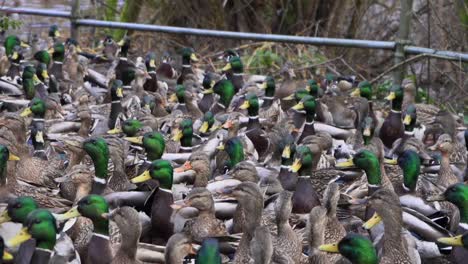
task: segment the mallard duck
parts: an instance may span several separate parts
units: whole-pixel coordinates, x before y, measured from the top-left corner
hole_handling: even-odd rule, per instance
[[[191,48],[183,48],[182,51],[182,66],[181,73],[177,80],[177,84],[182,84],[187,80],[190,78],[194,78],[195,76],[192,67],[192,62],[197,62],[198,60],[194,50]]]
[[[210,110],[214,102],[214,100],[213,89],[216,82],[215,78],[214,73],[208,72],[204,75],[204,78],[202,82],[202,88],[203,88],[202,92],[203,96],[202,97],[198,102],[198,108],[204,113],[205,113]]]
[[[170,237],[170,238],[166,245],[166,248],[164,252],[165,263],[178,264],[184,264],[184,258],[190,254],[194,255],[197,253],[194,249],[190,239],[188,236],[182,233],[177,233]]]
[[[404,95],[402,105],[402,110],[407,112],[407,108],[411,105],[414,105],[418,119],[418,123],[425,126],[429,125],[430,123],[434,121],[434,117],[437,115],[440,110],[439,108],[433,105],[428,104],[416,103],[416,98],[418,92],[414,81],[408,78],[405,78],[402,83],[402,86],[404,90]]]
[[[56,237],[58,230],[54,216],[48,210],[42,209],[37,209],[28,214],[25,225],[19,234],[18,234],[7,243],[11,246],[16,246],[34,237],[36,243],[34,252],[32,255],[28,254],[30,259],[23,259],[23,261],[27,261],[27,263],[48,263],[51,258],[56,242]]]
[[[243,147],[241,139],[238,137],[234,137],[227,140],[226,143],[222,144],[216,148],[219,150],[225,150],[229,157],[229,160],[225,161],[224,167],[225,165],[228,169],[232,169],[235,165],[244,160],[245,160],[244,151],[244,147]]]
[[[109,220],[102,215],[109,213],[109,206],[103,197],[99,195],[92,194],[84,197],[77,203],[77,205],[64,214],[59,216],[59,220],[64,220],[79,216],[83,216],[90,219],[93,225],[93,233],[87,245],[86,256],[87,263],[98,263],[96,262],[110,263],[113,258],[112,249],[109,239]]]
[[[227,235],[226,227],[223,222],[215,218],[214,203],[212,195],[206,188],[200,187],[195,187],[190,192],[183,202],[182,206],[188,206],[196,208],[198,211],[198,215],[196,218],[188,220],[185,224],[183,232],[187,233],[191,237],[193,241],[200,243],[206,238],[223,236]],[[179,207],[176,203],[176,207]]]
[[[377,253],[371,241],[365,237],[355,234],[348,234],[337,243],[322,245],[318,248],[322,251],[333,253],[339,253],[343,256],[349,261],[354,264],[374,264],[381,263],[377,257]],[[325,257],[325,262],[309,262],[312,263],[329,263],[326,256],[321,257],[321,261],[323,261]],[[391,263],[406,263],[404,262],[388,262]]]
[[[48,52],[53,55],[52,56],[53,61],[50,70],[50,75],[53,75],[58,81],[62,81],[64,79],[63,68],[63,62],[65,58],[65,48],[63,43],[57,42],[56,42],[53,47]]]
[[[450,156],[453,150],[454,146],[451,135],[446,134],[442,134],[438,139],[435,145],[431,146],[429,149],[434,151],[436,150],[440,151],[441,155],[441,164],[439,172],[439,176],[436,183],[439,186],[443,187],[447,187],[453,184],[457,183],[461,181],[454,173],[450,165]]]
[[[451,256],[456,263],[463,263],[468,255],[466,239],[466,235],[468,230],[468,214],[467,205],[468,201],[467,197],[468,191],[468,186],[462,183],[458,183],[448,187],[442,194],[437,195],[429,197],[427,201],[447,201],[453,204],[458,208],[460,217],[459,223],[456,232],[457,236],[448,238],[439,238],[438,241],[444,244],[455,246],[452,250]]]
[[[247,126],[246,136],[251,140],[261,160],[263,160],[264,156],[265,156],[270,144],[269,139],[265,137],[264,132],[261,127],[259,120],[259,110],[260,106],[259,104],[258,97],[254,94],[250,94],[245,98],[244,103],[239,107],[242,109],[246,109],[248,112],[249,120]]]
[[[134,209],[130,207],[126,206],[112,210],[108,213],[105,213],[101,216],[116,223],[122,237],[121,244],[110,263],[115,264],[138,264],[143,263],[137,259],[137,251],[138,243],[142,230],[139,218],[138,212]],[[102,258],[100,261],[106,262]],[[128,228],[133,225],[135,227]]]
[[[40,94],[40,91],[36,91],[36,85],[37,87],[41,83],[36,74],[36,70],[33,65],[29,65],[24,68],[22,76],[24,93],[26,98],[31,100],[32,99],[36,96],[36,92],[40,97],[44,99],[46,95],[47,94]]]
[[[156,53],[152,52],[149,52],[145,57],[145,62],[146,68],[148,73],[151,78],[146,80],[144,84],[144,90],[147,91],[152,92],[156,92],[159,88],[158,84],[158,80],[156,72]]]
[[[153,243],[163,245],[170,238],[173,233],[173,223],[171,223],[170,218],[173,210],[172,210],[171,205],[174,200],[171,189],[172,189],[173,177],[173,168],[169,161],[159,159],[152,162],[149,169],[139,176],[132,179],[132,183],[137,183],[144,182],[151,179],[158,181],[159,185],[152,192],[151,196],[147,198],[145,207],[146,213],[151,217],[152,227],[152,231],[151,229]]]
[[[238,56],[230,56],[229,61],[226,65],[222,70],[222,71],[226,73],[227,79],[231,81],[234,86],[235,93],[237,93],[243,88],[244,84],[244,67],[241,58]]]
[[[189,115],[194,119],[198,119],[202,116],[202,112],[199,110],[197,105],[194,101],[194,97],[192,93],[192,92],[187,91],[185,86],[183,85],[177,85],[176,88],[176,92],[170,97],[169,101],[172,102],[178,102],[172,111],[179,110],[184,114]]]
[[[193,121],[189,118],[184,118],[178,128],[173,129],[173,140],[180,143],[178,150],[177,152],[172,149],[168,152],[173,152],[190,153],[196,149],[200,147],[201,142],[201,138],[193,133]]]
[[[320,198],[313,185],[311,181],[311,177],[313,176],[312,167],[312,154],[309,148],[305,146],[297,146],[294,158],[294,162],[290,169],[293,172],[298,172],[298,178],[295,187],[294,193],[292,199],[293,209],[293,213],[298,213],[302,214],[307,213],[314,207],[320,204]]]
[[[231,103],[232,99],[236,93],[235,90],[233,83],[229,80],[225,79],[222,79],[215,84],[212,89],[215,94],[219,95],[219,99],[210,109],[211,112],[215,115],[219,114],[217,113],[222,113],[227,111]],[[206,92],[210,91],[210,89],[205,91]]]
[[[130,87],[131,83],[135,77],[135,64],[127,58],[131,43],[131,37],[126,36],[117,44],[120,48],[119,54],[117,61],[113,64],[117,63],[114,69],[115,78],[122,81],[124,87]]]
[[[176,172],[183,172],[189,170],[193,170],[195,173],[195,178],[193,182],[193,187],[206,187],[208,183],[208,180],[210,180],[212,175],[210,164],[211,161],[209,156],[206,153],[199,151],[192,153],[189,158],[182,167],[175,169]]]
[[[380,258],[380,263],[414,263],[414,261],[419,261],[419,255],[416,256],[413,251],[410,250],[407,242],[402,235],[402,211],[398,197],[392,190],[383,188],[376,191],[370,196],[369,203],[370,205],[376,212],[372,218],[367,221],[364,225],[365,229],[370,229],[382,220],[385,227],[384,235],[382,245],[382,254]]]
[[[0,223],[8,222],[10,221],[12,222],[26,224],[26,220],[29,213],[39,208],[38,203],[31,197],[25,196],[21,196],[8,201],[7,207],[3,213],[0,218]]]
[[[402,120],[402,110],[403,90],[401,86],[396,85],[392,87],[390,94],[385,98],[392,102],[392,108],[390,113],[385,120],[379,132],[379,136],[382,140],[384,144],[387,148],[391,148],[393,144],[397,139],[401,138],[404,134],[404,126]]]
[[[299,89],[294,92],[294,93],[287,97],[283,98],[282,103],[287,101],[288,102],[292,103],[292,105],[287,109],[285,110],[291,109],[292,113],[290,115],[295,128],[298,132],[301,129],[304,123],[306,118],[306,114],[305,110],[299,110],[293,109],[295,105],[297,109],[302,107],[296,105],[300,103],[300,102],[305,96],[309,95],[309,92],[305,89]],[[283,107],[282,105],[282,109],[284,109]]]
[[[22,47],[29,47],[28,45],[21,41],[20,40],[17,36],[13,35],[10,35],[5,38],[4,45],[5,49],[5,53],[8,58],[10,62],[10,66],[6,75],[11,78],[11,80],[19,79],[18,78],[20,73],[20,61],[24,58],[22,54]]]
[[[201,263],[214,264],[221,263],[222,260],[219,251],[220,251],[218,241],[215,239],[210,239],[205,239],[203,242],[201,247],[198,251],[196,257],[195,263]]]
[[[210,132],[215,122],[215,117],[211,111],[206,111],[208,112],[205,112],[201,120],[201,124],[198,129],[198,131],[203,140],[205,140],[210,136]]]
[[[314,100],[316,99],[311,96],[304,96],[298,104],[293,107],[294,110],[305,110],[306,114],[305,115],[306,119],[300,135],[297,140],[298,143],[301,143],[304,139],[306,137],[310,135],[314,135],[315,133],[314,125],[315,117],[316,101]]]
[[[110,114],[108,122],[108,127],[109,129],[113,129],[115,128],[119,118],[121,118],[122,111],[122,107],[121,100],[123,96],[123,82],[119,80],[115,80],[111,82],[110,92],[111,104]]]

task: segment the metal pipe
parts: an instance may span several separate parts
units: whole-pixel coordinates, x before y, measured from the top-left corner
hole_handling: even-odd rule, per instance
[[[62,11],[51,9],[46,9],[26,8],[19,8],[3,6],[0,6],[0,12],[13,13],[32,15],[44,16],[53,17],[70,18],[71,16],[70,12],[66,11]]]
[[[118,28],[145,31],[161,32],[166,33],[203,36],[208,37],[239,39],[244,39],[260,41],[283,42],[330,46],[339,46],[361,48],[386,49],[390,50],[394,49],[394,42],[388,41],[376,41],[348,39],[325,38],[298,36],[254,33],[213,30],[179,27],[155,25],[121,22],[94,20],[95,19],[80,19],[75,22],[80,26],[90,26],[112,28]]]
[[[413,46],[405,46],[405,53],[412,54],[431,54],[438,55],[444,57],[452,59],[450,60],[455,60],[459,61],[468,62],[468,54],[466,53],[457,52],[451,51],[437,50],[430,48],[421,47]]]

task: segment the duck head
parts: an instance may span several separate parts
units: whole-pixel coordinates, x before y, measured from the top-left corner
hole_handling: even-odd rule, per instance
[[[24,68],[22,76],[23,83],[23,87],[27,99],[31,99],[34,98],[36,89],[35,86],[41,83],[41,82],[37,75],[36,74],[36,70],[34,66],[30,65],[29,65]]]
[[[141,107],[152,112],[155,109],[156,105],[155,98],[153,96],[149,95],[144,95],[142,100],[141,103]]]
[[[59,29],[57,25],[54,24],[49,27],[48,36],[55,39],[56,38],[60,37],[60,34]]]
[[[385,99],[392,102],[392,110],[399,111],[401,111],[403,98],[404,92],[403,93],[403,88],[399,85],[393,85],[388,96]]]
[[[7,176],[7,161],[12,160],[20,160],[19,157],[16,156],[12,154],[6,146],[0,144],[0,182],[3,186],[4,185],[6,184]]]
[[[248,115],[254,117],[254,116],[258,116],[259,106],[259,102],[258,97],[254,94],[250,94],[246,96],[244,101],[242,105],[239,107],[242,109],[247,109],[248,113]]]
[[[21,229],[20,233],[11,239],[8,244],[11,246],[16,246],[32,238],[36,239],[36,247],[43,249],[49,250],[53,250],[56,243],[56,237],[58,230],[56,224],[56,220],[50,211],[43,209],[36,209],[29,214],[26,219],[25,226]]]
[[[226,79],[223,79],[218,82],[217,82],[213,88],[214,93],[218,94],[220,96],[219,101],[226,109],[228,108],[231,102],[231,101],[235,94],[235,91],[234,86],[230,80]]]
[[[125,135],[127,137],[133,137],[137,135],[141,130],[143,126],[141,122],[139,120],[135,119],[128,119],[124,121],[122,127],[122,131]]]
[[[406,190],[413,191],[416,189],[416,186],[420,172],[421,161],[419,155],[415,151],[411,150],[405,150],[398,158],[397,162],[399,166],[403,172],[403,185]]]
[[[405,131],[411,132],[412,130],[413,132],[416,123],[417,117],[416,108],[414,104],[411,104],[406,108],[404,116],[403,123],[405,127]]]
[[[48,84],[49,78],[50,78],[48,73],[47,66],[45,63],[39,63],[36,68],[36,74],[38,77],[42,82],[47,82]]]
[[[144,182],[151,179],[157,180],[159,183],[159,187],[167,190],[171,190],[173,181],[173,168],[170,162],[165,160],[159,159],[160,160],[155,160],[151,163],[150,168],[140,175],[136,177],[131,180],[132,183],[139,183]]]
[[[215,119],[213,113],[210,111],[209,111],[205,113],[202,119],[202,124],[200,128],[199,127],[199,132],[202,133],[207,133],[212,127],[215,122]]]
[[[437,140],[436,144],[428,148],[431,150],[434,151],[440,151],[442,155],[450,155],[452,152],[454,148],[453,140],[449,134],[441,134]]]
[[[180,141],[182,147],[190,147],[192,146],[193,132],[193,124],[192,119],[188,118],[185,119],[181,121],[179,125],[179,128],[174,129],[173,134],[173,138],[171,138],[175,141]]]
[[[293,158],[294,158],[296,151],[296,146],[294,137],[290,134],[287,134],[279,143],[279,150],[281,153],[281,164],[284,165],[292,165],[294,160]]]
[[[141,145],[144,147],[148,160],[156,160],[161,158],[164,152],[165,148],[165,142],[164,138],[161,133],[157,132],[148,132],[143,135],[144,136],[134,137],[126,137],[125,139],[133,143]]]
[[[360,129],[364,140],[364,144],[367,145],[369,144],[372,139],[374,134],[375,126],[373,119],[370,117],[366,117],[361,123]]]
[[[145,64],[148,71],[148,72],[155,71],[156,71],[156,61],[157,57],[155,52],[149,52],[145,57]]]
[[[214,212],[214,201],[211,193],[208,189],[201,187],[196,187],[192,189],[188,195],[184,200],[184,205],[182,206],[188,206],[193,207],[197,209],[201,212]]]
[[[313,122],[315,118],[316,108],[317,103],[316,102],[315,98],[309,95],[306,95],[306,96],[302,98],[300,102],[294,106],[293,107],[294,110],[305,110],[306,114],[306,122]]]
[[[180,104],[184,104],[185,102],[185,95],[186,89],[184,85],[177,85],[176,87],[176,91],[169,99],[170,102],[179,102]]]
[[[323,92],[320,87],[318,83],[314,80],[308,80],[307,84],[305,89],[309,92],[310,95],[316,98],[319,98]]]
[[[105,185],[107,181],[108,168],[109,154],[109,150],[107,142],[103,138],[97,137],[99,138],[89,138],[83,142],[83,148],[86,153],[90,156],[94,164],[95,174],[94,183],[97,184]]]
[[[231,169],[237,164],[245,159],[243,146],[240,138],[238,137],[234,137],[229,139],[228,139],[225,144],[221,144],[221,145],[217,147],[217,149],[226,151],[229,157],[229,160],[226,165],[227,165],[228,169]]]
[[[21,55],[19,52],[21,47],[27,47],[29,46],[20,41],[20,39],[15,35],[10,35],[6,37],[4,43],[5,51],[7,56],[14,61],[18,59]],[[19,47],[15,49],[15,47]]]
[[[265,97],[271,98],[275,96],[276,84],[274,78],[271,76],[267,76],[263,82],[260,86],[260,88],[265,90]]]
[[[372,100],[372,85],[367,81],[363,81],[359,83],[357,88],[351,93],[351,96],[356,97],[360,96],[365,98],[370,101]]]
[[[336,164],[336,167],[341,168],[346,168],[355,166],[365,171],[369,185],[373,185],[380,186],[382,182],[381,181],[381,172],[380,163],[378,158],[373,152],[366,150],[361,150],[355,154],[352,158],[344,162],[340,162]]]
[[[192,62],[197,62],[198,60],[198,59],[193,48],[189,48],[187,47],[182,49],[182,64],[185,65],[191,65]]]
[[[3,213],[0,218],[0,223],[12,221],[12,222],[25,224],[28,214],[35,210],[39,208],[36,202],[32,197],[24,196],[20,196],[9,201],[6,209]]]
[[[402,212],[400,202],[398,197],[393,190],[389,190],[384,188],[381,188],[374,192],[370,197],[368,201],[369,204],[375,211],[374,215],[365,223],[363,225],[364,228],[369,230],[375,226],[383,220],[385,226],[395,227],[389,223],[402,223]]]
[[[294,162],[291,167],[290,169],[292,172],[296,172],[301,176],[310,176],[313,164],[313,155],[310,149],[306,146],[301,145],[296,148],[296,152],[294,156]]]
[[[49,66],[51,61],[51,57],[48,51],[46,50],[42,50],[37,52],[34,54],[34,59],[38,61],[40,63],[44,63],[47,67]]]
[[[109,213],[109,206],[107,202],[103,197],[99,195],[92,194],[84,197],[78,201],[77,205],[64,214],[57,216],[58,220],[65,220],[76,217],[81,216],[88,218],[93,221],[94,228],[94,232],[100,234],[108,236],[109,232],[108,220],[105,215]]]
[[[65,55],[65,48],[63,43],[59,42],[58,42],[54,44],[53,48],[49,49],[48,53],[52,54],[52,56],[53,60],[59,62],[63,62]]]
[[[213,88],[216,82],[213,78],[213,74],[209,72],[205,74],[202,82],[202,86],[204,90],[203,91],[204,94],[209,94],[213,93]]]
[[[448,187],[442,194],[432,196],[428,197],[427,201],[447,201],[454,204],[459,209],[460,213],[460,222],[468,224],[468,185],[462,183],[458,183]]]
[[[224,72],[233,71],[231,72],[236,73],[240,74],[243,73],[244,67],[243,69],[243,64],[241,58],[237,56],[233,56],[231,57],[230,57],[229,61],[222,70]]]
[[[128,56],[128,52],[130,48],[131,42],[131,38],[127,36],[125,36],[117,43],[120,47],[120,51],[119,56],[125,58]]]
[[[20,115],[23,117],[24,117],[28,116],[32,114],[34,118],[44,118],[44,116],[46,112],[46,105],[44,101],[42,99],[38,98],[33,98],[26,109],[24,109]]]
[[[318,248],[322,251],[333,253],[339,253],[347,259],[354,264],[375,264],[379,263],[376,250],[371,241],[367,238],[363,236],[356,234],[348,234],[337,243],[322,245]]]
[[[123,82],[120,80],[113,80],[111,84],[111,88],[110,90],[111,96],[111,100],[114,101],[120,101],[123,97]]]

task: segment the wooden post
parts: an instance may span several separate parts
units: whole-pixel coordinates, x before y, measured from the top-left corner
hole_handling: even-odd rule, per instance
[[[75,22],[80,16],[80,5],[79,0],[73,0],[71,4],[71,16],[70,20],[71,24],[71,38],[76,39],[74,40],[78,41],[79,35],[79,31],[78,26]]]
[[[396,40],[396,47],[394,57],[394,65],[401,63],[405,58],[404,47],[410,43],[408,39],[410,30],[411,19],[412,15],[412,8],[413,0],[400,0],[401,5],[400,22],[399,27],[398,36]],[[406,71],[406,67],[405,64],[395,69],[393,76],[393,80],[394,84],[400,85],[403,79],[404,75]]]

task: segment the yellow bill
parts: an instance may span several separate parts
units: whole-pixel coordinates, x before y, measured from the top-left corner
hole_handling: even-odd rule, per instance
[[[244,110],[249,108],[250,106],[250,104],[248,100],[245,100],[241,106],[240,105],[240,109],[244,109]]]
[[[398,164],[397,159],[389,159],[385,158],[384,161],[385,164],[392,165],[396,165]]]
[[[122,129],[120,128],[115,128],[113,129],[112,129],[108,131],[107,130],[107,134],[118,134],[122,132]]]
[[[192,53],[190,57],[191,61],[197,62],[199,60],[195,54],[196,53]]]
[[[29,107],[25,109],[21,112],[20,116],[22,117],[26,117],[32,114],[31,108]]]
[[[45,79],[49,79],[49,76],[47,70],[43,70],[41,73],[42,77]]]
[[[225,148],[224,144],[222,143],[215,148],[219,150],[224,150]]]
[[[396,96],[395,92],[391,92],[385,99],[391,101],[395,99],[396,97]]]
[[[173,141],[180,141],[183,136],[183,132],[179,129],[175,129],[173,134],[174,134],[172,138]]]
[[[80,216],[81,216],[80,211],[79,213],[78,208],[79,207],[75,206],[70,209],[70,210],[63,214],[61,214],[55,215],[56,220],[59,221],[63,221]]]
[[[222,69],[223,71],[227,71],[231,69],[232,67],[230,63],[227,63]]]
[[[338,162],[335,166],[335,167],[340,168],[347,168],[355,166],[355,165],[352,159],[348,159],[348,160],[342,162]]]
[[[3,254],[3,260],[6,261],[10,261],[14,259],[12,258],[14,258],[12,254],[6,251],[4,251]]]
[[[209,125],[207,121],[204,121],[202,125],[199,130],[201,133],[206,133],[208,131]]]
[[[371,136],[371,129],[367,127],[366,127],[363,132],[363,136]]]
[[[57,30],[55,30],[54,33],[55,37],[60,37],[61,35],[59,31]]]
[[[457,235],[459,236],[451,237],[443,237],[436,240],[439,242],[447,245],[456,246],[464,246],[463,243],[462,236],[464,235]]]
[[[27,227],[23,227],[21,230],[21,231],[8,241],[8,246],[11,247],[15,247],[32,238],[31,234],[29,234]]]
[[[306,91],[310,92],[311,90],[310,84],[309,86],[308,84],[305,88]]]
[[[215,91],[211,88],[210,89],[206,89],[201,93],[206,94],[211,94]]]
[[[289,145],[285,146],[285,147],[282,152],[282,158],[289,159],[291,155],[291,149],[290,145]]]
[[[50,48],[48,51],[49,54],[55,53],[53,52],[55,51],[54,48]]]
[[[118,87],[116,93],[117,96],[121,98],[123,97],[123,88],[122,87]]]
[[[411,123],[412,119],[410,115],[405,115],[403,122],[404,125],[409,125]]]
[[[153,60],[152,58],[149,62],[150,67],[155,68],[156,66],[154,58]]]
[[[25,48],[29,48],[30,46],[28,44],[21,41],[20,43],[20,47]]]
[[[178,101],[177,96],[175,93],[173,94],[169,97],[169,102],[177,102]]]
[[[319,250],[326,252],[333,253],[339,253],[338,243],[330,243],[332,244],[327,244],[321,245],[319,246]]]
[[[210,129],[211,132],[218,130],[220,127],[219,125],[213,125]]]
[[[257,85],[260,89],[266,89],[267,87],[267,83],[265,82],[261,83],[263,84]]]
[[[141,136],[137,137],[125,137],[124,139],[132,143],[142,145],[143,143],[143,137]]]
[[[19,56],[18,52],[15,51],[15,53],[14,51],[11,57],[13,60],[17,60]]]
[[[360,90],[361,89],[357,88],[354,90],[353,91],[350,95],[353,97],[359,97],[360,95]]]
[[[7,210],[4,210],[2,214],[0,216],[0,224],[11,221],[11,217],[9,215]]]
[[[382,219],[377,213],[373,213],[375,214],[367,221],[363,224],[363,227],[368,230],[372,228],[382,221]]]
[[[123,46],[125,44],[124,39],[122,39],[117,43],[119,46]]]
[[[33,76],[33,84],[36,85],[40,84],[41,82],[37,75],[35,73]]]
[[[42,131],[38,131],[35,136],[35,141],[39,143],[44,143],[43,133]]]
[[[145,171],[145,172],[138,176],[132,179],[131,180],[132,183],[139,183],[147,181],[151,179],[151,176],[148,170]]]
[[[283,98],[283,100],[293,100],[294,98],[294,94],[295,93],[291,94],[288,96]]]
[[[17,161],[21,159],[17,156],[11,153],[9,153],[9,160],[12,161]]]
[[[291,108],[295,109],[293,110],[302,110],[304,109],[304,105],[303,102],[300,102]]]
[[[293,172],[298,172],[302,166],[301,160],[299,159],[295,159],[295,160],[293,164],[290,169]]]

